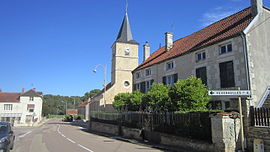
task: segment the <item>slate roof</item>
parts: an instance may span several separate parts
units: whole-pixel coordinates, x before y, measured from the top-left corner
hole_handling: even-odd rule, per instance
[[[142,69],[161,62],[174,58],[199,49],[219,42],[240,35],[243,30],[249,25],[253,18],[251,14],[251,9],[250,7],[223,19],[212,24],[192,34],[177,40],[173,42],[173,48],[168,51],[165,50],[165,46],[159,49],[150,55],[150,57],[139,65],[133,72],[137,70]]]
[[[126,13],[122,22],[122,24],[117,37],[116,42],[121,42],[125,43],[138,44],[135,40],[134,42],[132,35],[129,21],[128,16],[128,14]]]
[[[36,97],[40,97],[42,94],[42,92],[37,92],[33,89],[27,91],[24,93],[20,95],[23,96],[27,96]]]

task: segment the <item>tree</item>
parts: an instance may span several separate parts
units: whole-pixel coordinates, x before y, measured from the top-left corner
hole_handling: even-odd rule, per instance
[[[176,82],[170,90],[169,93],[169,95],[172,101],[173,102],[177,104],[177,107],[179,111],[202,111],[207,109],[206,106],[210,99],[207,92],[209,92],[208,91],[206,87],[202,82],[201,79],[195,78],[197,77],[192,76],[185,80],[181,80]]]
[[[116,95],[114,99],[113,106],[116,110],[121,111],[125,110],[128,111],[139,111],[141,106],[141,103],[143,95],[144,94],[139,91],[135,91],[132,93],[120,93]]]
[[[141,107],[142,99],[144,94],[139,91],[134,91],[134,92],[130,94],[129,100],[127,104],[127,110],[130,111],[140,111]]]
[[[86,92],[82,98],[82,102],[83,101],[89,100],[88,99],[93,97],[98,94],[101,90],[99,89],[94,89],[89,92]]]
[[[129,101],[130,101],[130,98],[131,94],[129,93],[120,93],[118,94],[114,97],[114,101],[112,105],[113,105],[114,108],[118,111],[122,111],[126,109],[126,106]]]
[[[169,111],[173,110],[171,109],[170,108],[174,106],[170,105],[173,103],[171,101],[170,103],[170,98],[168,92],[169,94],[169,86],[166,85],[166,86],[160,83],[158,84],[153,84],[149,91],[147,92],[143,98],[143,103],[142,103],[145,108],[152,112]]]

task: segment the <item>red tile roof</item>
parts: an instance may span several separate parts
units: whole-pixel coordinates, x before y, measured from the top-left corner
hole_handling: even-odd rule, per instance
[[[79,113],[78,112],[77,109],[68,109],[67,112],[67,114],[71,115],[75,115]]]
[[[84,101],[84,102],[78,105],[78,107],[85,107],[88,103],[88,101]]]
[[[8,93],[0,92],[0,102],[21,102],[19,101],[20,93]]]
[[[165,50],[165,46],[159,49],[150,55],[150,57],[139,65],[134,71],[145,68],[157,63],[179,56],[192,51],[221,41],[227,39],[234,37],[240,34],[249,24],[252,20],[253,18],[251,14],[251,10],[250,7],[223,19],[210,25],[203,29],[183,38],[174,41],[173,48],[168,51]]]

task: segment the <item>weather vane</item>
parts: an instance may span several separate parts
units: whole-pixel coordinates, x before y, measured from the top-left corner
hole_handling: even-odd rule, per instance
[[[126,0],[126,14],[128,11],[128,1]]]

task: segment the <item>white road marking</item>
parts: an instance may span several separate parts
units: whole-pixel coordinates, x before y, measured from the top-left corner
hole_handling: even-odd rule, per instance
[[[28,131],[28,132],[24,134],[19,136],[19,138],[22,138],[31,133],[33,131]]]
[[[73,143],[74,143],[76,142],[72,140],[69,138],[65,138],[68,140]]]
[[[79,144],[78,145],[78,146],[90,152],[94,152],[93,151]]]
[[[71,142],[75,144],[76,144],[76,142],[67,137],[62,133],[61,133],[60,129],[60,125],[58,125],[58,127],[57,132],[66,139]],[[95,152],[79,144],[77,144],[78,146],[89,152]]]

